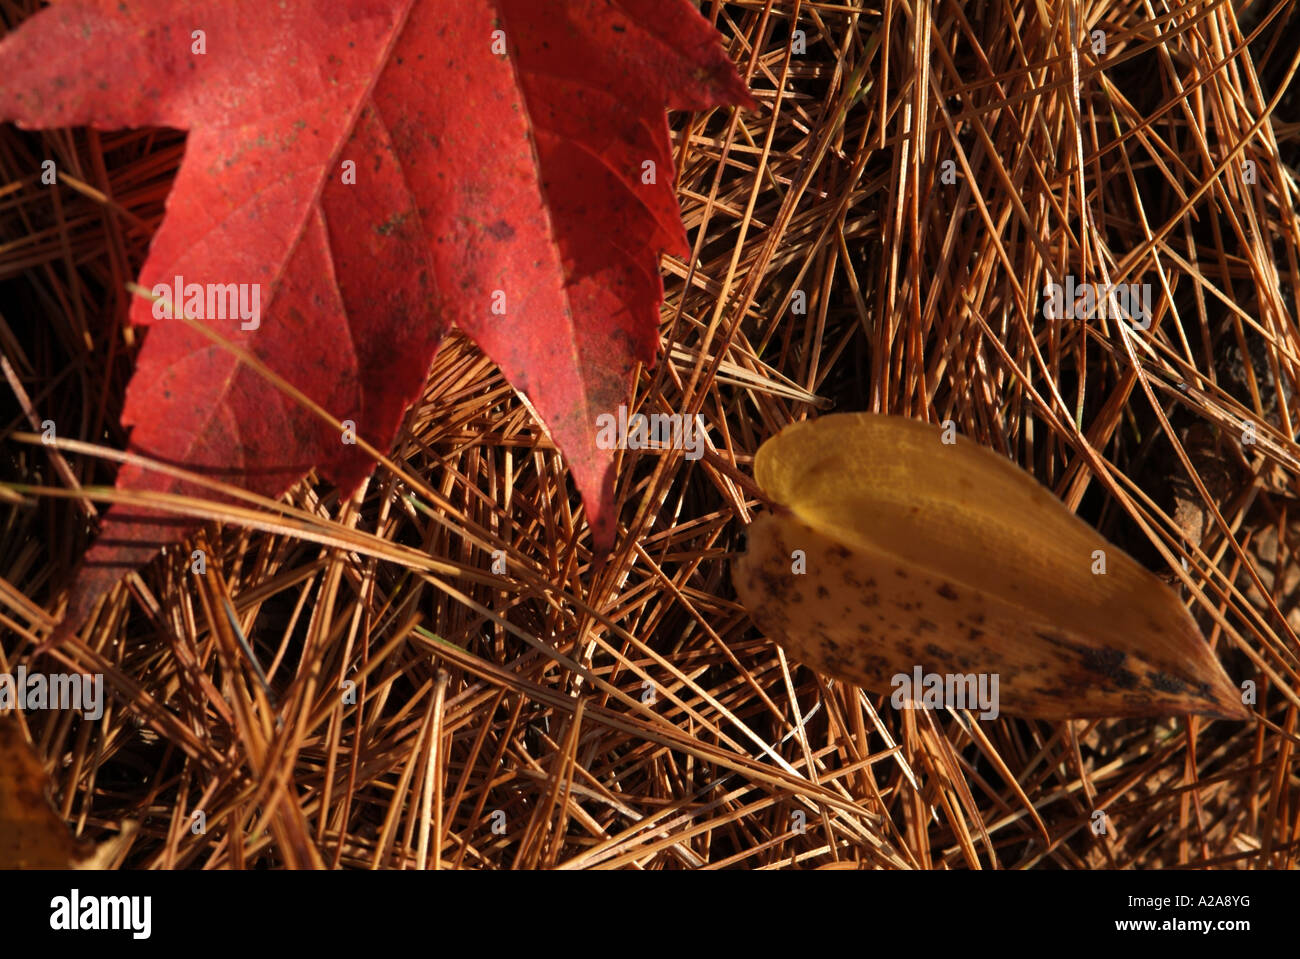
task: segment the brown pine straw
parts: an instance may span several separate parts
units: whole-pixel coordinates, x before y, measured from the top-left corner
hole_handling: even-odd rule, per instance
[[[98,723],[51,710],[18,717],[49,771],[59,812],[77,835],[102,842],[136,826],[119,857],[128,868],[1295,868],[1300,847],[1300,785],[1295,756],[1300,688],[1298,379],[1300,364],[1300,224],[1296,216],[1300,129],[1294,3],[1097,4],[705,1],[761,109],[673,115],[679,197],[693,247],[689,260],[663,259],[662,361],[639,375],[630,408],[703,415],[711,447],[694,463],[677,451],[623,451],[617,470],[622,529],[613,555],[596,557],[562,459],[526,404],[470,341],[453,335],[433,364],[426,390],[364,488],[347,500],[312,476],[277,502],[196,477],[211,499],[113,490],[115,465],[134,460],[117,420],[140,334],[126,325],[127,305],[185,146],[175,130],[0,132],[0,430],[0,669],[101,671],[112,695]],[[909,711],[805,669],[751,625],[731,586],[729,567],[763,498],[750,477],[755,449],[785,424],[832,410],[873,409],[956,424],[961,433],[1018,461],[1082,517],[1179,588],[1233,680],[1255,683],[1257,722],[977,720],[964,711]],[[35,658],[60,618],[70,578],[104,508],[121,502],[197,518],[202,530],[123,582],[68,644]],[[1042,287],[1070,274],[1079,282],[1151,284],[1152,328],[1134,331],[1109,318],[1044,319]],[[35,10],[35,0],[5,0],[0,19],[8,29]],[[39,183],[43,158],[57,161],[58,186]],[[190,572],[191,550],[206,550],[207,574]],[[791,52],[791,28],[805,31],[807,53]],[[41,443],[43,421],[56,421],[58,442]]]

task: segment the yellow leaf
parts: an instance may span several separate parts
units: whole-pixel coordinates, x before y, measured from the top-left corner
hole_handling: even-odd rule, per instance
[[[917,676],[957,677],[994,677],[998,708],[1016,715],[1046,718],[1193,714],[1243,719],[1251,715],[1179,599],[1149,572],[1062,506],[1047,490],[1008,460],[960,436],[947,445],[939,427],[904,418],[863,413],[831,415],[790,427],[761,446],[755,461],[756,480],[780,508],[757,519],[749,529],[749,547],[733,571],[738,594],[756,623],[802,663],[877,693],[907,691]]]

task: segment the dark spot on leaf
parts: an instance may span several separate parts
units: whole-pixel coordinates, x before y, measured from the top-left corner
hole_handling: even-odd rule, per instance
[[[1046,631],[1036,631],[1035,635],[1039,638],[1050,644],[1078,650],[1080,649],[1059,634]]]
[[[1152,687],[1161,692],[1178,694],[1188,692],[1188,685],[1181,680],[1162,671],[1149,671],[1146,675]]]
[[[1084,647],[1080,650],[1085,668],[1092,672],[1102,675],[1113,682],[1121,689],[1132,689],[1138,686],[1138,677],[1132,672],[1122,667],[1128,653],[1113,648],[1093,649]]]

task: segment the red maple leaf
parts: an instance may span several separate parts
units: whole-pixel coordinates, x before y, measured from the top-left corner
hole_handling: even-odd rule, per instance
[[[64,0],[40,12],[0,43],[0,117],[30,128],[167,126],[189,130],[186,153],[138,282],[166,299],[134,299],[129,321],[149,328],[121,414],[132,450],[277,497],[313,467],[348,493],[370,472],[371,459],[208,338],[161,313],[179,291],[192,315],[243,347],[375,446],[387,449],[451,322],[470,335],[532,403],[569,462],[598,548],[608,548],[614,536],[612,453],[595,445],[595,418],[625,400],[635,362],[653,363],[657,352],[660,251],[689,252],[676,202],[665,108],[702,109],[725,103],[753,105],[712,28],[686,0],[104,0]],[[78,625],[109,585],[185,532],[157,513],[113,507],[77,579],[66,622]],[[210,495],[192,485],[128,464],[118,471],[118,488]]]

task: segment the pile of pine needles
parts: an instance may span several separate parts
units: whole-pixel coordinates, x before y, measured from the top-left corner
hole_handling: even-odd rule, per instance
[[[130,868],[881,867],[885,868],[1294,867],[1300,847],[1300,784],[1295,755],[1300,662],[1296,507],[1299,494],[1300,224],[1296,215],[1300,122],[1293,2],[1118,4],[705,1],[761,109],[673,115],[680,202],[694,249],[688,262],[665,257],[661,363],[639,374],[631,409],[702,414],[713,448],[697,462],[676,451],[624,451],[617,469],[622,528],[613,557],[596,556],[562,457],[518,395],[470,341],[455,336],[443,347],[384,467],[350,500],[313,478],[252,510],[202,501],[203,532],[125,580],[72,642],[37,660],[31,654],[58,621],[73,572],[113,494],[112,477],[127,440],[117,420],[138,337],[126,323],[129,296],[185,146],[175,130],[0,132],[0,430],[0,668],[102,672],[112,698],[98,723],[67,712],[29,712],[21,720],[47,765],[59,811],[78,835],[99,841],[135,827],[118,860]],[[756,447],[787,424],[829,410],[871,409],[942,422],[1019,462],[1068,505],[1179,588],[1233,680],[1253,683],[1257,722],[972,720],[964,711],[906,711],[791,662],[737,605],[729,571],[759,502],[748,476]],[[1134,332],[1109,319],[1045,319],[1042,288],[1069,275],[1081,283],[1151,283],[1151,329]],[[0,17],[9,28],[34,10],[35,0],[5,0]],[[43,158],[57,160],[58,185],[39,183]],[[207,575],[190,572],[192,548],[208,553]],[[43,421],[58,423],[58,446],[40,443]]]

